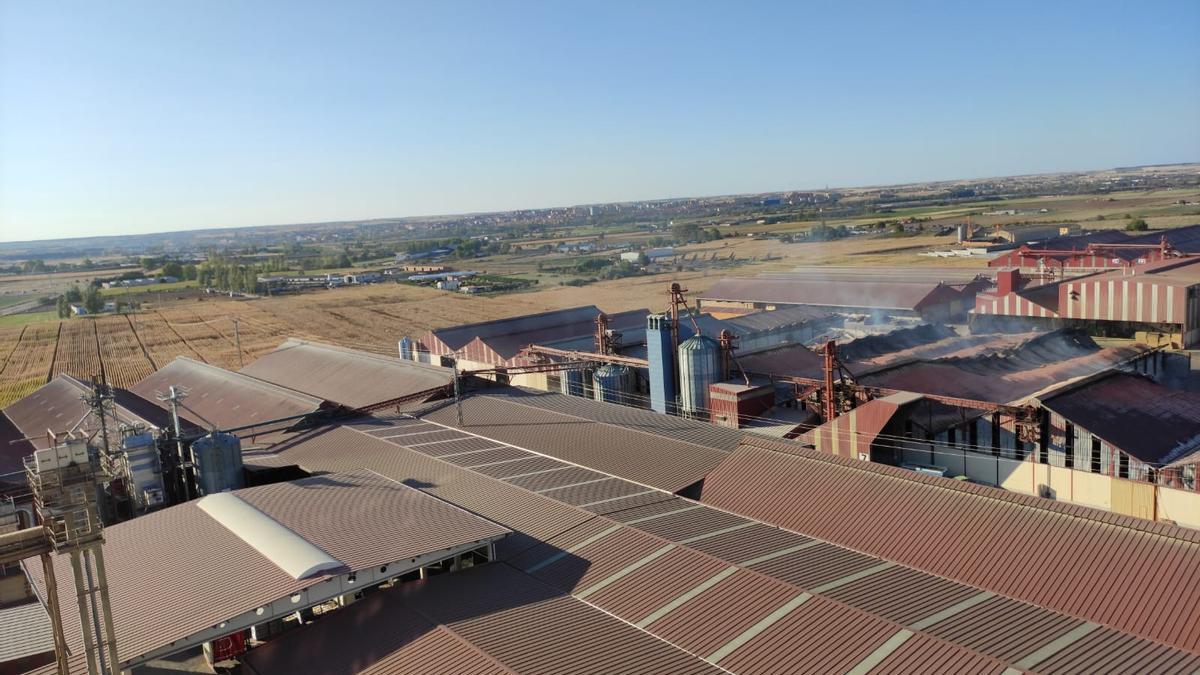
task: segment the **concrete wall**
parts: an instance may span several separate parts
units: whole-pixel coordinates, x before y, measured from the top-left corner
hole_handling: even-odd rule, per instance
[[[916,464],[933,464],[946,467],[951,475],[963,475],[975,482],[1000,487],[1009,491],[1078,504],[1131,516],[1172,522],[1187,527],[1200,528],[1200,492],[1178,489],[1048,464],[1037,464],[1035,452],[1022,461],[943,445],[925,443],[924,447],[906,449],[903,454],[905,462]]]

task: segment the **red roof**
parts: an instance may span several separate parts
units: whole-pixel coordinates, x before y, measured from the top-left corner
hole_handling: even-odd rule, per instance
[[[1200,624],[1186,618],[1200,600],[1200,532],[1179,527],[944,479],[921,476],[901,469],[830,456],[764,440],[749,440],[705,479],[702,501],[888,560],[1186,650],[1200,653]]]

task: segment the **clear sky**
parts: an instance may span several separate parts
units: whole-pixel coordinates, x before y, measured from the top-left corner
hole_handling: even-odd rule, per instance
[[[94,2],[3,0],[0,4],[0,241],[507,209],[638,199],[887,183],[1200,160],[1200,2],[950,2],[938,3],[798,2],[342,2],[166,0]]]

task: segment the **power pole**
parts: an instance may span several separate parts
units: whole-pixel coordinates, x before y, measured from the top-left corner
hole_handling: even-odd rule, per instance
[[[457,418],[459,427],[464,426],[462,404],[460,386],[460,378],[456,360],[453,366],[453,379],[454,395],[457,413]]]
[[[241,346],[240,342],[239,319],[235,317],[233,320],[235,332],[235,339],[239,360],[239,368],[243,368],[244,366]]]

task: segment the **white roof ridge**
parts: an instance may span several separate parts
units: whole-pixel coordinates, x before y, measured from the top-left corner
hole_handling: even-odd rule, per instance
[[[196,502],[197,507],[256,550],[278,567],[296,580],[306,579],[321,573],[347,567],[346,565],[233,493],[223,492],[205,496]]]

